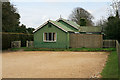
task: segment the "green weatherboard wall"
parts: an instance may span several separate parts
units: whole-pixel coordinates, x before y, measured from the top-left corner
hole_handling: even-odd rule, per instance
[[[50,23],[47,24],[40,29],[36,32],[34,34],[34,47],[37,48],[69,48],[69,33],[67,32],[65,32],[52,24],[51,25],[51,27],[48,27],[48,26]],[[44,42],[43,39],[43,33],[45,33],[46,31],[47,33],[52,32],[57,33],[57,37],[56,42]]]

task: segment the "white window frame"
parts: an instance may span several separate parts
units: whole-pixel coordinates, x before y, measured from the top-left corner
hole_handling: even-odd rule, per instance
[[[55,32],[44,32],[43,35],[43,42],[56,42],[57,41],[57,33],[56,33]],[[45,35],[44,36],[45,33],[50,34],[48,33],[52,33],[51,36],[52,34],[51,38],[52,37],[53,40],[53,34],[54,33],[55,33],[55,36],[56,34],[56,39],[53,41],[52,39],[51,41],[47,40],[47,37],[45,41],[45,37],[44,39]],[[47,36],[48,38],[48,35]]]

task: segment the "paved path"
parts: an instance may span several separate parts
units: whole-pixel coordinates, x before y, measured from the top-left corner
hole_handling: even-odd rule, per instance
[[[62,52],[44,51],[20,51],[18,52],[4,52],[2,56],[3,56],[3,64],[2,68],[3,72],[3,78],[89,78],[93,76],[98,74],[98,73],[102,71],[104,63],[105,65],[107,58],[107,57],[109,53],[103,52]]]

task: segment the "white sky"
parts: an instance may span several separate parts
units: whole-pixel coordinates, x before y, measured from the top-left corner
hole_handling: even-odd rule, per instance
[[[108,15],[108,9],[111,3],[110,1],[112,0],[92,0],[88,2],[88,0],[69,0],[69,3],[68,0],[11,0],[11,1],[15,6],[18,10],[19,13],[21,17],[20,20],[21,24],[25,24],[27,27],[31,27],[36,28],[38,27],[46,21],[50,19],[53,20],[55,20],[59,18],[61,14],[62,18],[68,19],[68,17],[71,13],[73,9],[77,7],[81,7],[90,12],[95,18],[93,21],[95,22],[100,19],[102,18],[106,18]]]
[[[16,2],[111,2],[113,0],[11,0],[9,1]]]

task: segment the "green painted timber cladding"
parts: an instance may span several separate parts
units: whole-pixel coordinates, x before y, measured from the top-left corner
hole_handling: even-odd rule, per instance
[[[67,32],[65,32],[57,27],[51,24],[51,27],[48,27],[48,24],[44,26],[36,32],[34,34],[34,47],[37,48],[69,48],[69,33]],[[44,42],[43,39],[43,33],[47,32],[46,33],[52,32],[57,33],[57,38],[56,42]]]
[[[78,32],[78,29],[74,28],[73,27],[66,23],[61,20],[59,22],[69,28],[76,32]]]

